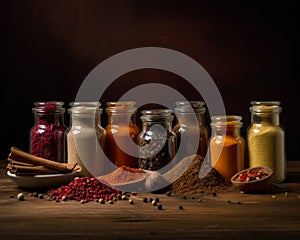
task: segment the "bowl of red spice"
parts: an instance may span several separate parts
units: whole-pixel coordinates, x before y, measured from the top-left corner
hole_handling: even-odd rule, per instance
[[[234,187],[245,193],[261,193],[266,191],[272,184],[272,180],[271,178],[273,174],[273,170],[267,167],[263,166],[257,166],[259,167],[254,167],[243,170],[239,172],[232,176],[231,181]]]

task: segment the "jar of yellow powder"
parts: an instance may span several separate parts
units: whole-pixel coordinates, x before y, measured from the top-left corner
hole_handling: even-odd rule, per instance
[[[283,128],[280,124],[279,115],[282,109],[279,101],[252,101],[250,109],[251,115],[251,123],[247,130],[247,137],[249,160],[249,167],[263,166],[262,165],[270,168],[274,171],[273,178],[273,182],[281,182],[285,180],[286,176],[285,142],[285,133]]]

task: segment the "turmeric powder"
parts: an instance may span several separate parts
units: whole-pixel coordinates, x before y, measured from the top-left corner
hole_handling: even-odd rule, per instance
[[[210,160],[212,165],[215,169],[222,177],[228,181],[230,181],[232,176],[245,168],[245,142],[244,138],[240,134],[240,128],[243,126],[241,121],[242,117],[238,116],[217,116],[212,118],[211,126],[212,128],[212,135],[209,144],[209,150]]]

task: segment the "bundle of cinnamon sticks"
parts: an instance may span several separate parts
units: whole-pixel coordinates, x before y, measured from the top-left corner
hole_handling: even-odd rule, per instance
[[[10,152],[7,159],[8,160],[7,169],[10,173],[18,175],[28,175],[45,174],[49,174],[68,173],[74,171],[78,172],[81,171],[81,167],[75,163],[73,164],[61,163],[32,155],[15,147],[11,147]]]

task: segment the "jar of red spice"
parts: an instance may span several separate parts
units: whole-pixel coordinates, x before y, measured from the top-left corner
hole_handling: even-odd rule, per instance
[[[57,101],[47,101],[45,102],[35,102],[34,105],[35,106],[32,110],[34,114],[34,124],[30,131],[30,137],[29,152],[36,156],[41,157],[59,162],[65,162],[64,151],[64,135],[66,128],[64,121],[64,116],[65,108],[62,107],[64,103]]]
[[[181,145],[182,150],[180,155],[179,160],[184,157],[189,156],[193,154],[198,154],[204,158],[207,152],[208,138],[208,129],[205,123],[204,115],[206,111],[205,104],[203,101],[177,101],[175,111],[178,121],[178,123],[174,126],[173,130],[177,137],[177,151]],[[187,141],[181,143],[181,138],[185,138]],[[197,144],[192,140],[197,139],[199,144]]]
[[[213,116],[211,124],[212,132],[211,137],[209,141],[209,150],[210,160],[212,165],[215,169],[222,177],[228,181],[230,181],[232,176],[245,168],[245,139],[241,135],[240,130],[242,126],[242,116],[228,115],[226,116]]]
[[[107,102],[107,106],[106,110],[108,117],[108,123],[104,130],[106,130],[105,141],[106,146],[105,153],[112,163],[119,167],[124,166],[135,168],[139,167],[138,166],[138,160],[137,156],[138,152],[137,142],[137,138],[140,131],[139,127],[136,125],[135,118],[136,109],[134,101],[121,101],[117,102]]]

